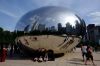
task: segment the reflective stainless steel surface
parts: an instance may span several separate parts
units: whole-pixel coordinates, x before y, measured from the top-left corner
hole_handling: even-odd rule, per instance
[[[25,52],[33,52],[34,49],[42,48],[46,48],[44,49],[48,50],[52,49],[54,52],[55,53],[65,53],[71,51],[72,51],[72,50],[80,41],[82,36],[84,36],[86,28],[85,28],[86,26],[84,20],[82,19],[74,13],[67,9],[62,7],[56,7],[53,6],[49,7],[43,7],[27,13],[20,19],[16,26],[16,30],[19,31],[23,31],[31,33],[31,32],[36,34],[32,36],[22,36],[17,39],[21,41],[21,44],[18,46],[22,45],[23,46],[19,48],[23,48],[21,49],[26,51]],[[37,31],[39,32],[34,32]],[[27,48],[27,51],[26,50]]]
[[[85,31],[85,24],[84,20],[79,17],[75,14],[69,10],[65,8],[59,7],[54,7],[50,6],[52,7],[44,7],[37,9],[33,11],[31,11],[25,14],[19,21],[16,26],[16,30],[21,31],[25,31],[27,32],[36,30],[41,31],[48,31],[61,33],[63,34],[76,35],[81,36],[79,35],[84,35]]]

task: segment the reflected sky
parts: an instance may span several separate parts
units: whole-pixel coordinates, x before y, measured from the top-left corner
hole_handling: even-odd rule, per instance
[[[19,21],[16,27],[17,30],[23,30],[25,27],[27,25],[35,22],[35,20],[36,20],[42,24],[46,24],[47,27],[51,25],[57,26],[55,25],[58,23],[62,23],[62,27],[63,25],[65,27],[67,22],[70,22],[74,27],[75,25],[75,20],[78,20],[79,21],[77,17],[70,11],[64,8],[58,7],[43,7],[45,8],[41,8],[30,12],[24,15]]]
[[[54,32],[54,30],[58,31],[59,29],[59,26],[61,26],[60,28],[63,28],[60,30],[63,30],[65,32],[70,31],[74,32],[76,31],[81,32],[81,28],[84,28],[85,27],[85,23],[82,23],[81,18],[77,16],[75,15],[77,14],[75,14],[71,11],[65,8],[61,7],[56,7],[52,6],[50,7],[44,7],[37,9],[33,11],[31,11],[25,14],[19,21],[16,26],[16,30],[21,31],[23,31],[28,30],[26,31],[38,30],[42,31],[47,29],[49,30],[53,30]],[[62,24],[60,25],[58,26],[58,24]]]

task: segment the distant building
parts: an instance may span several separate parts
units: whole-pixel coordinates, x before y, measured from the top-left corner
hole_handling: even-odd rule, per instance
[[[94,31],[95,27],[95,24],[89,24],[87,27],[87,32],[88,40],[96,42],[95,41],[95,35]]]
[[[89,24],[87,27],[87,39],[94,42],[99,43],[100,39],[100,26],[95,26],[95,24]]]
[[[95,29],[95,42],[99,43],[100,44],[99,40],[100,42],[100,26],[96,26]]]

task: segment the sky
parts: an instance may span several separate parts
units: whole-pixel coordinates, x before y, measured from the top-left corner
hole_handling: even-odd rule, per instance
[[[14,31],[15,27],[17,23],[23,15],[32,10],[34,10],[41,7],[48,6],[58,6],[67,8],[73,11],[82,18],[84,19],[87,25],[89,24],[93,24],[100,25],[100,0],[0,0],[0,27],[4,28],[4,30],[7,30]]]

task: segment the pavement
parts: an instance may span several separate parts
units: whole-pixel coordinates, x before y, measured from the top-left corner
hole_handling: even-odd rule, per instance
[[[83,61],[82,60],[81,52],[80,48],[78,48],[72,53],[65,53],[67,54],[62,57],[54,59],[56,60],[54,61],[40,62],[34,62],[30,59],[22,59],[18,58],[14,59],[6,59],[6,61],[4,62],[0,62],[0,66],[92,66],[94,65],[89,61],[87,65],[85,65]],[[94,62],[96,66],[100,66],[100,51],[96,52],[93,53],[94,58]]]

